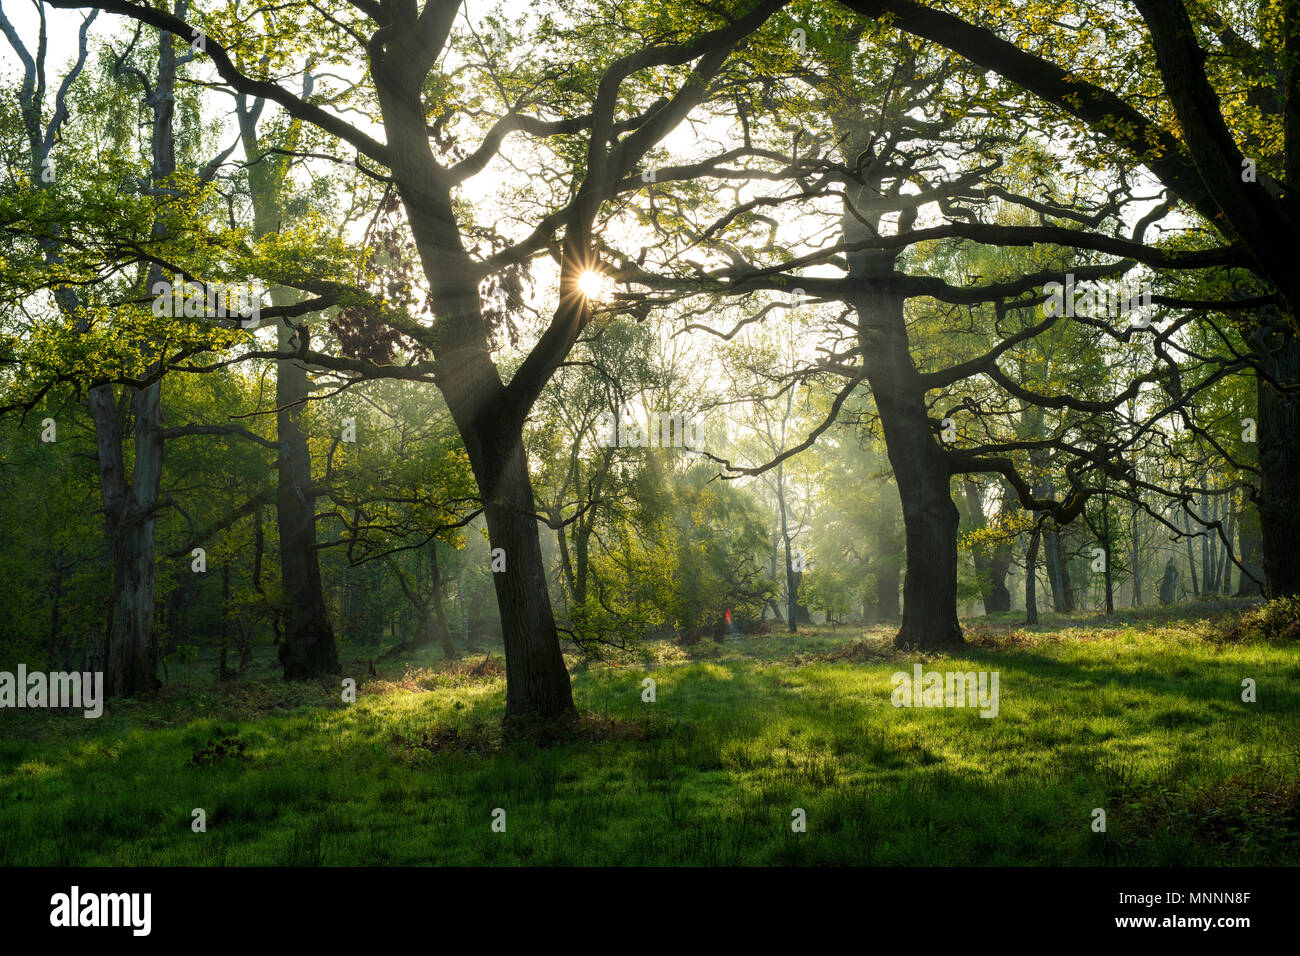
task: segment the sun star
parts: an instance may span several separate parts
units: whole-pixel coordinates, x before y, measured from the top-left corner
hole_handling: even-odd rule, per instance
[[[604,276],[596,271],[590,270],[582,273],[578,278],[577,282],[579,289],[587,299],[597,299],[604,290]]]

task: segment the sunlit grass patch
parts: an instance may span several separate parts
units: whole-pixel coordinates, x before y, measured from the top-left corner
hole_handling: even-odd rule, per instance
[[[268,674],[110,709],[102,721],[22,722],[0,746],[0,861],[7,865],[706,864],[1252,864],[1300,862],[1295,836],[1300,754],[1295,647],[1263,637],[1216,641],[1211,622],[1185,625],[1165,617],[1113,627],[1069,627],[1001,641],[1020,627],[992,624],[960,654],[920,656],[894,651],[885,629],[818,628],[795,636],[766,635],[575,667],[574,692],[583,717],[572,734],[545,748],[500,739],[504,681],[474,658],[448,665],[428,654],[411,661],[378,662],[377,678],[352,661],[360,692],[356,704],[343,705],[335,679],[287,689]],[[969,709],[898,708],[891,705],[891,675],[921,661],[927,670],[999,671],[1001,701],[995,719]],[[1241,700],[1243,677],[1257,682],[1257,702]],[[200,717],[178,705],[202,697],[210,706]],[[195,807],[208,815],[205,834],[190,829]],[[1090,829],[1095,809],[1107,811],[1106,833]],[[506,811],[506,832],[490,829],[495,809]],[[807,832],[790,830],[795,809],[806,814]],[[238,757],[219,754],[223,741],[239,741]],[[645,678],[655,680],[655,702],[643,700]]]

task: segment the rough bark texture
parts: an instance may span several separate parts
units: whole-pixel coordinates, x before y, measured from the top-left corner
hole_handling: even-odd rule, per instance
[[[386,51],[371,50],[371,63],[389,142],[392,168],[438,316],[437,382],[464,442],[484,506],[491,548],[505,551],[507,570],[493,575],[505,646],[507,687],[506,726],[524,731],[534,724],[550,724],[576,715],[569,676],[563,660],[547,585],[522,434],[524,420],[536,394],[572,342],[583,322],[585,305],[574,301],[573,262],[567,261],[561,277],[561,310],[507,389],[491,360],[473,263],[463,245],[451,201],[450,186],[431,153],[421,96],[423,53],[408,48],[421,38],[393,35]]]

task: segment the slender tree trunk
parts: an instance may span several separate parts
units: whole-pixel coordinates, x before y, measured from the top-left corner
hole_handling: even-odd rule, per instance
[[[1131,507],[1131,553],[1133,594],[1131,604],[1135,607],[1143,606],[1139,537],[1138,533],[1140,512],[1137,504],[1133,503]]]
[[[1265,577],[1262,561],[1262,545],[1259,513],[1255,505],[1248,496],[1243,494],[1237,525],[1241,552],[1239,556],[1245,571],[1241,574],[1236,596],[1242,597],[1262,594]]]
[[[463,570],[458,567],[456,576],[457,586],[457,597],[460,613],[462,632],[462,646],[467,650],[469,649],[470,633],[468,609],[465,594],[463,575]]]
[[[68,568],[64,549],[60,547],[56,553],[52,565],[54,577],[50,628],[47,644],[47,665],[49,670],[58,670],[61,662],[61,616],[65,574]]]
[[[231,597],[230,570],[228,562],[223,562],[221,574],[222,582],[220,620],[219,630],[220,646],[218,673],[221,680],[227,680],[233,675],[228,666],[228,657],[230,630],[230,605]]]
[[[1060,531],[1053,524],[1042,533],[1045,553],[1045,561],[1052,592],[1053,608],[1057,613],[1069,613],[1075,609],[1074,600],[1068,573],[1068,565],[1062,550]]]
[[[1114,613],[1113,566],[1112,555],[1112,540],[1109,516],[1109,504],[1108,497],[1103,495],[1102,499],[1103,503],[1102,517],[1105,554],[1104,575],[1105,605],[1105,614],[1111,617]]]
[[[876,563],[875,615],[878,620],[891,623],[898,622],[901,616],[899,603],[901,572],[899,564],[892,559]]]
[[[797,581],[793,567],[792,550],[788,527],[788,520],[784,496],[782,468],[778,467],[777,490],[779,514],[781,526],[781,538],[784,548],[787,617],[790,634],[797,634],[798,630]]]
[[[1200,591],[1208,596],[1212,591],[1210,549],[1210,540],[1208,531],[1203,528],[1204,532],[1201,537],[1201,578]],[[1200,498],[1200,506],[1199,515],[1203,521],[1212,520],[1209,512],[1208,497],[1206,493],[1202,492]]]
[[[565,525],[561,524],[556,528],[556,537],[560,558],[561,571],[569,600],[573,603],[579,603],[577,596],[576,578],[568,542],[568,533]],[[561,516],[557,510],[549,516],[552,524],[556,524]]]
[[[1227,499],[1224,499],[1223,513],[1226,518],[1226,525],[1224,532],[1227,542],[1222,548],[1221,560],[1218,575],[1220,593],[1227,595],[1232,593],[1231,580],[1233,565],[1231,559],[1231,548],[1236,532],[1236,515],[1230,511],[1230,505]]]
[[[1038,616],[1036,588],[1037,582],[1036,572],[1041,530],[1036,524],[1031,533],[1026,552],[1026,572],[1025,591],[1026,625],[1035,625],[1039,623]]]
[[[281,451],[277,466],[276,520],[280,538],[280,561],[284,606],[279,610],[282,627],[277,623],[278,654],[286,680],[303,680],[339,671],[337,647],[328,616],[316,549],[315,503],[304,413],[310,394],[307,370],[300,361],[289,358],[276,360],[276,422]],[[258,123],[265,103],[259,100],[250,104],[241,93],[236,99],[239,129],[247,162],[256,236],[270,235],[280,228],[282,192],[284,188],[285,157],[265,151],[259,140]],[[295,331],[284,319],[276,323],[278,352],[287,354],[310,344],[310,329],[305,317]],[[273,305],[289,305],[296,294],[278,286],[270,290]]]
[[[429,546],[431,590],[431,602],[435,620],[437,637],[443,651],[446,660],[455,660],[457,653],[450,632],[443,602],[444,594],[443,580],[437,559],[436,542],[431,542]]]

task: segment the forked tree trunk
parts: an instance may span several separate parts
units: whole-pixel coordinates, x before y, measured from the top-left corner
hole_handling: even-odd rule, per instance
[[[896,252],[872,250],[847,253],[848,278],[857,286],[851,302],[857,314],[865,375],[873,393],[902,506],[906,545],[902,621],[894,646],[935,650],[965,645],[957,615],[957,537],[959,513],[951,498],[949,465],[930,423],[923,385],[912,361],[904,310],[905,299],[896,285]],[[878,227],[858,217],[877,204],[881,182],[868,177],[845,191],[841,221],[845,243],[870,242]],[[841,149],[849,163],[871,151],[864,116],[840,117],[835,128],[845,141]]]

